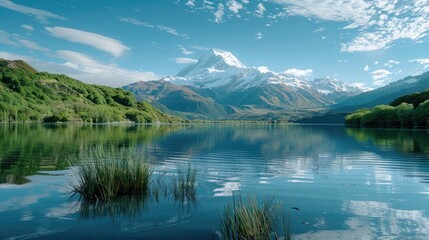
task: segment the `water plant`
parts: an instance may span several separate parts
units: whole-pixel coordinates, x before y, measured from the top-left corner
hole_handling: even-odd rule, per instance
[[[173,185],[172,183],[173,188],[172,192],[175,201],[185,204],[189,202],[195,202],[196,200],[196,179],[197,171],[196,169],[191,167],[191,165],[188,165],[188,167],[184,172],[180,167],[177,171],[177,173],[173,178]]]
[[[222,239],[235,240],[248,240],[281,239],[279,236],[283,235],[282,239],[292,239],[292,230],[290,222],[290,214],[286,217],[284,205],[274,197],[270,198],[267,198],[260,204],[254,196],[249,196],[245,202],[241,196],[237,198],[233,196],[233,200],[226,205],[221,216],[221,224],[220,226]],[[283,234],[278,234],[278,229],[282,227]]]
[[[104,201],[115,197],[124,196],[145,196],[149,194],[149,189],[151,170],[150,164],[143,152],[137,149],[115,148],[107,148],[98,146],[85,151],[81,151],[79,155],[71,159],[72,165],[77,164],[76,171],[72,173],[70,177],[72,185],[72,193],[81,195],[79,196],[86,201]]]

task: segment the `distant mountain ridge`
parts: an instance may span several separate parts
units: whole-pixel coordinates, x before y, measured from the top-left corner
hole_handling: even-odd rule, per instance
[[[373,107],[377,105],[384,104],[388,104],[401,96],[423,91],[429,88],[429,72],[422,73],[424,74],[413,76],[409,76],[405,78],[391,83],[387,85],[371,91],[365,92],[350,98],[343,102],[333,106],[333,110],[337,112],[350,112],[362,108],[368,108]]]
[[[179,72],[176,76],[166,77],[157,81],[133,83],[123,88],[134,93],[138,99],[144,99],[156,105],[161,105],[178,114],[184,114],[192,118],[238,118],[244,115],[249,116],[261,117],[274,112],[281,114],[296,109],[303,109],[324,107],[337,103],[362,92],[359,88],[348,85],[332,78],[317,79],[310,81],[285,73],[277,73],[265,67],[247,67],[242,63],[230,52],[212,49],[200,57],[197,63],[188,66]],[[182,106],[189,105],[194,107]]]

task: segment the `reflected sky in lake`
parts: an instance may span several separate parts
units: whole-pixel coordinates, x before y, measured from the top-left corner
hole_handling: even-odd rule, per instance
[[[347,129],[341,126],[204,125],[200,126],[80,126],[2,125],[0,129],[1,136],[0,175],[3,182],[0,186],[0,237],[7,239],[35,238],[46,239],[96,238],[205,239],[217,238],[219,214],[225,204],[234,195],[278,196],[287,206],[300,209],[291,211],[295,239],[379,239],[400,238],[429,239],[429,133],[424,130],[399,130]],[[154,163],[154,178],[174,175],[178,169],[191,165],[197,169],[197,204],[185,209],[168,195],[156,200],[150,198],[146,204],[128,204],[127,210],[121,205],[106,205],[96,214],[86,216],[75,200],[69,200],[69,191],[67,156],[97,145],[138,148],[144,150]]]

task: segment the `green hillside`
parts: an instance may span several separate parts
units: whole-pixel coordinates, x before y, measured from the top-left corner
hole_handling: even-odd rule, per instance
[[[51,74],[44,72],[38,72],[26,63],[22,61],[12,61],[0,59],[0,122],[90,122],[94,123],[117,122],[128,121],[142,123],[159,122],[169,122],[180,121],[180,119],[161,112],[145,102],[138,102],[133,95],[133,94],[122,89],[103,86],[93,85],[86,84],[62,74]]]
[[[399,97],[393,101],[390,105],[379,105],[371,109],[364,108],[358,110],[353,113],[346,116],[345,119],[347,125],[367,127],[429,127],[429,89],[421,93],[416,93]]]

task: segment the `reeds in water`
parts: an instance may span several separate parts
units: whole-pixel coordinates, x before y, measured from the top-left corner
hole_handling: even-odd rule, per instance
[[[74,193],[80,194],[80,197],[87,201],[102,201],[121,196],[138,196],[147,195],[149,191],[151,168],[149,163],[142,152],[136,149],[112,148],[97,147],[83,152],[70,161],[78,163],[76,173],[71,175],[72,189]]]
[[[185,204],[189,202],[195,202],[197,198],[196,195],[196,182],[197,170],[189,165],[187,169],[184,171],[180,169],[177,171],[177,175],[173,178],[173,188],[172,192],[173,194],[174,200],[179,202],[180,203]]]
[[[290,218],[285,215],[283,204],[274,198],[266,199],[261,205],[254,196],[249,196],[246,203],[241,196],[234,199],[225,206],[224,210],[221,216],[221,234],[223,239],[243,240],[244,239],[248,240],[283,239],[291,239],[292,233],[290,222]],[[282,227],[283,234],[278,234],[277,230]],[[284,237],[278,237],[282,235]]]

